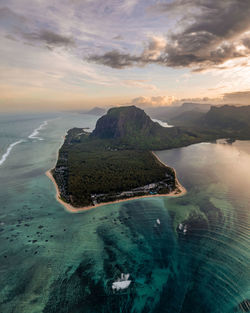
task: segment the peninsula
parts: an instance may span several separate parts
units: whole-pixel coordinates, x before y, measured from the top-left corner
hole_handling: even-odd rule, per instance
[[[167,166],[158,159],[153,150],[175,147],[197,142],[198,138],[193,134],[177,128],[165,128],[154,122],[150,118],[144,111],[134,106],[130,106],[111,109],[97,121],[96,127],[92,133],[85,132],[83,128],[74,128],[69,130],[59,151],[56,167],[47,174],[57,186],[57,198],[69,210],[73,212],[109,203],[144,197],[150,197],[162,195],[180,195],[185,193],[185,189],[179,183],[176,176],[175,170]]]

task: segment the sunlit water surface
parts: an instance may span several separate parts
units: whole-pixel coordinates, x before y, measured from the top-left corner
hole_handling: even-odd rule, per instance
[[[145,312],[192,313],[229,313],[242,312],[240,304],[250,298],[249,250],[250,170],[250,142],[237,142],[233,144],[199,144],[179,149],[157,152],[162,160],[176,169],[180,180],[188,191],[185,196],[178,198],[150,198],[104,206],[79,214],[69,214],[55,199],[55,190],[51,181],[45,176],[45,172],[55,164],[58,150],[68,129],[75,126],[94,128],[97,117],[88,115],[68,113],[19,116],[1,116],[0,123],[0,205],[0,312],[7,313],[119,313]],[[112,291],[112,283],[120,277],[122,273],[129,273],[132,282],[126,290]]]

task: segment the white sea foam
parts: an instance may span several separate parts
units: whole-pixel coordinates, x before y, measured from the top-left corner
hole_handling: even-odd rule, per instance
[[[14,146],[15,146],[23,142],[24,142],[24,140],[21,140],[17,141],[9,145],[6,151],[2,156],[0,160],[0,166],[5,162],[10,153]]]
[[[44,121],[41,125],[32,132],[28,137],[30,139],[34,139],[43,140],[43,138],[39,137],[39,133],[46,125],[47,127],[48,121]]]
[[[2,156],[0,160],[0,166],[5,162],[14,146],[15,146],[25,141],[26,140],[21,139],[21,140],[15,142],[9,145],[6,151]],[[49,121],[44,121],[41,125],[32,132],[28,137],[30,139],[44,140],[42,139],[44,138],[39,137],[39,134],[42,129],[47,126],[48,122]]]
[[[163,127],[168,128],[175,127],[172,125],[170,125],[166,122],[160,121],[162,120],[152,119],[153,122],[156,122]]]

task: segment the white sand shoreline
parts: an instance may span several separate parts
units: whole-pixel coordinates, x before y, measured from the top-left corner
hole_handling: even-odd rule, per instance
[[[71,213],[77,213],[90,210],[94,208],[106,205],[124,202],[141,199],[143,198],[164,197],[179,197],[185,195],[187,191],[186,190],[180,183],[177,178],[177,177],[175,169],[173,169],[175,173],[176,181],[177,188],[181,191],[180,192],[176,191],[176,190],[167,194],[146,195],[133,197],[125,199],[123,199],[107,202],[103,202],[96,205],[81,207],[74,207],[71,205],[65,202],[60,198],[60,194],[58,186],[52,174],[52,169],[51,169],[46,172],[47,177],[52,181],[56,189],[56,200],[63,205],[66,210],[67,211]],[[153,152],[151,152],[154,156],[160,163],[166,167],[167,167],[167,165],[159,159],[159,157]]]

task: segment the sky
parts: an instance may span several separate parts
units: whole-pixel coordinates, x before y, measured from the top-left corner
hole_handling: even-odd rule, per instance
[[[250,104],[250,0],[92,0],[0,0],[0,111],[85,109],[94,106],[107,107],[124,104],[142,104],[146,106],[163,106],[184,101],[243,104]]]

